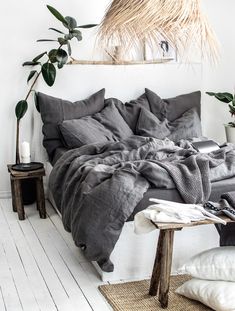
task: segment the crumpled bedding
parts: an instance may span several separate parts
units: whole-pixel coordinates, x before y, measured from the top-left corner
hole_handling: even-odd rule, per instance
[[[82,247],[88,260],[96,261],[104,271],[113,271],[113,265],[110,260],[110,256],[122,230],[124,224],[149,187],[172,189],[176,187],[185,203],[201,203],[208,200],[211,189],[211,182],[235,176],[235,150],[232,144],[210,154],[199,154],[194,150],[189,142],[181,142],[178,146],[168,139],[162,140],[137,136],[132,136],[127,139],[119,142],[106,144],[88,145],[66,152],[56,163],[50,176],[50,188],[58,208],[61,212],[64,226],[67,231],[71,231],[74,240],[77,246]]]

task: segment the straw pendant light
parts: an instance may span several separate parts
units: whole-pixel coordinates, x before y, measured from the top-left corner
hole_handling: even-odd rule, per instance
[[[108,8],[102,21],[99,30],[98,36],[100,44],[106,48],[114,46],[121,46],[123,57],[127,56],[130,50],[138,50],[144,43],[152,50],[159,46],[160,40],[166,40],[178,52],[181,57],[185,57],[192,50],[196,50],[200,51],[203,57],[207,57],[213,61],[217,59],[218,53],[216,37],[206,17],[201,8],[201,0],[113,0],[111,4]]]

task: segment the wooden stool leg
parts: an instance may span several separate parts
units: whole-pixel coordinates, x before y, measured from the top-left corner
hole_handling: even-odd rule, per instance
[[[19,220],[24,220],[25,218],[24,208],[23,203],[22,197],[21,186],[20,180],[15,179],[14,181],[13,179],[13,187],[14,191],[13,192],[15,208],[17,209],[18,215]]]
[[[16,204],[15,200],[14,187],[14,182],[11,176],[10,180],[11,184],[11,188],[12,200],[12,204],[13,212],[17,212]]]
[[[149,295],[154,296],[158,295],[157,294],[159,285],[161,268],[162,250],[164,237],[165,233],[164,230],[160,230],[158,241],[158,243],[155,260],[153,268],[151,280],[150,284]]]
[[[159,297],[159,301],[161,305],[162,308],[167,308],[168,306],[168,296],[170,284],[170,278],[172,261],[173,247],[174,234],[174,230],[165,230],[165,233],[163,241],[162,253],[160,282]]]
[[[46,217],[45,199],[43,184],[43,179],[42,177],[38,177],[37,179],[36,177],[36,181],[37,199],[37,208],[39,211],[40,218],[41,218],[45,219]]]

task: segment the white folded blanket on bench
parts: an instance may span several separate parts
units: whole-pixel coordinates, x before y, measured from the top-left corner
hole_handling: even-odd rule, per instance
[[[186,204],[152,198],[148,199],[156,204],[151,205],[146,209],[136,214],[134,219],[135,229],[135,233],[139,234],[146,233],[150,232],[156,229],[156,228],[152,222],[159,223],[179,223],[186,224],[203,220],[210,220],[216,223],[226,224],[226,222],[220,218],[212,214],[204,209],[201,205],[191,204]]]

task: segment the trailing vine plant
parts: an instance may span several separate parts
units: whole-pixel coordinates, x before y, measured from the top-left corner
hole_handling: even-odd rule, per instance
[[[29,74],[27,79],[27,83],[32,81],[28,91],[25,98],[17,103],[15,109],[15,113],[17,121],[16,138],[16,163],[20,163],[19,146],[19,133],[20,121],[24,116],[28,109],[28,103],[27,101],[30,95],[34,91],[34,87],[39,77],[41,76],[47,85],[51,87],[55,83],[57,69],[62,69],[64,65],[68,62],[69,56],[71,56],[72,52],[70,41],[75,38],[78,42],[82,40],[82,32],[78,29],[87,28],[91,28],[98,25],[96,24],[78,25],[76,20],[72,17],[68,16],[65,17],[53,7],[49,5],[47,5],[48,10],[52,13],[55,18],[61,22],[65,29],[64,31],[59,30],[55,28],[48,28],[60,35],[57,39],[40,39],[36,42],[51,42],[49,41],[57,42],[58,47],[41,53],[35,57],[30,61],[23,62],[23,66],[28,66],[36,69],[31,70]],[[36,107],[39,112],[39,108],[35,100]]]

